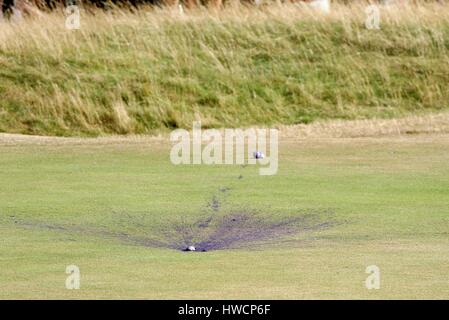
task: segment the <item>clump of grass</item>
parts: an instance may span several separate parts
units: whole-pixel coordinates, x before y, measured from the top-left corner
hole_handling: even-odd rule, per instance
[[[319,119],[340,119],[385,118],[449,108],[449,9],[448,5],[424,4],[401,7],[381,7],[381,30],[365,29],[365,5],[334,6],[331,15],[322,15],[297,5],[269,5],[257,8],[234,5],[219,11],[199,9],[182,14],[176,9],[145,8],[136,12],[121,10],[102,11],[98,10],[81,11],[81,30],[67,30],[64,26],[64,15],[60,12],[47,13],[43,17],[29,18],[18,24],[0,23],[0,131],[48,135],[91,135],[145,133],[181,127],[191,127],[191,121],[199,116],[206,127],[237,127],[242,126],[309,123]]]

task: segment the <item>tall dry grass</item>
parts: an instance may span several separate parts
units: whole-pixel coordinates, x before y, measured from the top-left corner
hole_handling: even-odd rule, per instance
[[[0,131],[52,135],[92,135],[132,133],[144,133],[176,127],[190,127],[194,117],[200,117],[204,126],[211,127],[309,123],[319,119],[343,119],[386,118],[449,108],[449,5],[433,3],[395,7],[381,7],[381,30],[367,30],[364,24],[366,3],[351,5],[334,5],[331,15],[324,15],[295,4],[271,5],[256,7],[242,6],[236,2],[222,10],[196,9],[181,13],[178,8],[145,8],[136,12],[121,10],[102,11],[98,10],[81,11],[81,30],[66,30],[63,12],[47,13],[40,17],[28,18],[16,24],[0,23]]]

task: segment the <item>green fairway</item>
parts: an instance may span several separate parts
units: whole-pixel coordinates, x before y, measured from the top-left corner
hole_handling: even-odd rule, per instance
[[[180,16],[178,10],[146,8],[131,12],[127,10],[102,11],[82,10],[82,28],[74,33],[62,28],[64,18],[61,12],[44,13],[42,19],[26,19],[19,25],[0,25],[0,132],[60,136],[92,136],[114,134],[153,134],[179,128],[190,128],[192,121],[200,115],[204,126],[215,128],[305,124],[328,119],[358,119],[393,118],[449,110],[449,5],[424,1],[398,9],[382,7],[382,27],[377,30],[367,29],[365,8],[369,1],[353,1],[348,6],[333,1],[332,14],[320,15],[289,2],[260,6],[227,6],[218,12],[201,9],[188,11]]]
[[[169,159],[170,144],[163,139],[95,140],[88,142],[40,142],[0,143],[0,298],[203,298],[207,299],[254,298],[275,298],[449,298],[449,216],[449,135],[412,135],[383,138],[284,140],[280,141],[279,172],[272,176],[259,176],[257,167],[192,165],[174,166]],[[313,211],[324,221],[333,221],[329,227],[266,242],[262,246],[194,253],[138,245],[96,230],[145,236],[155,233],[172,221],[189,221],[207,213],[207,204],[217,193],[221,198],[223,211],[256,210],[262,215],[275,216],[281,219]],[[366,266],[377,265],[382,273],[380,290],[365,289]],[[65,286],[67,265],[77,265],[81,272],[81,290],[67,290]],[[220,194],[219,188],[230,188],[225,197]]]

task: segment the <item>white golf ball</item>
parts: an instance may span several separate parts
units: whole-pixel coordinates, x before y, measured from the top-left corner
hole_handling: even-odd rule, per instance
[[[254,158],[257,159],[263,159],[264,157],[264,156],[263,152],[257,151],[255,152],[254,153]]]

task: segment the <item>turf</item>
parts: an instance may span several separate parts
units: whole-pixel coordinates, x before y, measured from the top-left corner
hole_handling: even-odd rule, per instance
[[[446,270],[449,262],[448,245],[449,220],[447,215],[449,180],[449,140],[447,135],[413,135],[404,137],[281,141],[278,175],[260,177],[255,166],[173,166],[168,159],[169,146],[163,141],[60,144],[4,144],[0,146],[0,298],[346,298],[447,298],[449,279]],[[172,222],[195,221],[209,212],[208,202],[225,187],[229,188],[220,208],[223,212],[256,211],[262,216],[289,219],[305,212],[318,212],[322,220],[337,222],[328,228],[290,235],[286,238],[265,241],[263,245],[209,251],[204,253],[187,253],[172,249],[140,245],[100,232],[84,232],[88,230],[104,230],[140,235],[154,234],[160,226]],[[72,264],[79,266],[81,271],[81,290],[65,290],[65,267]],[[364,285],[366,267],[375,264],[381,269],[381,289],[368,291]],[[68,226],[68,231],[48,226]]]

